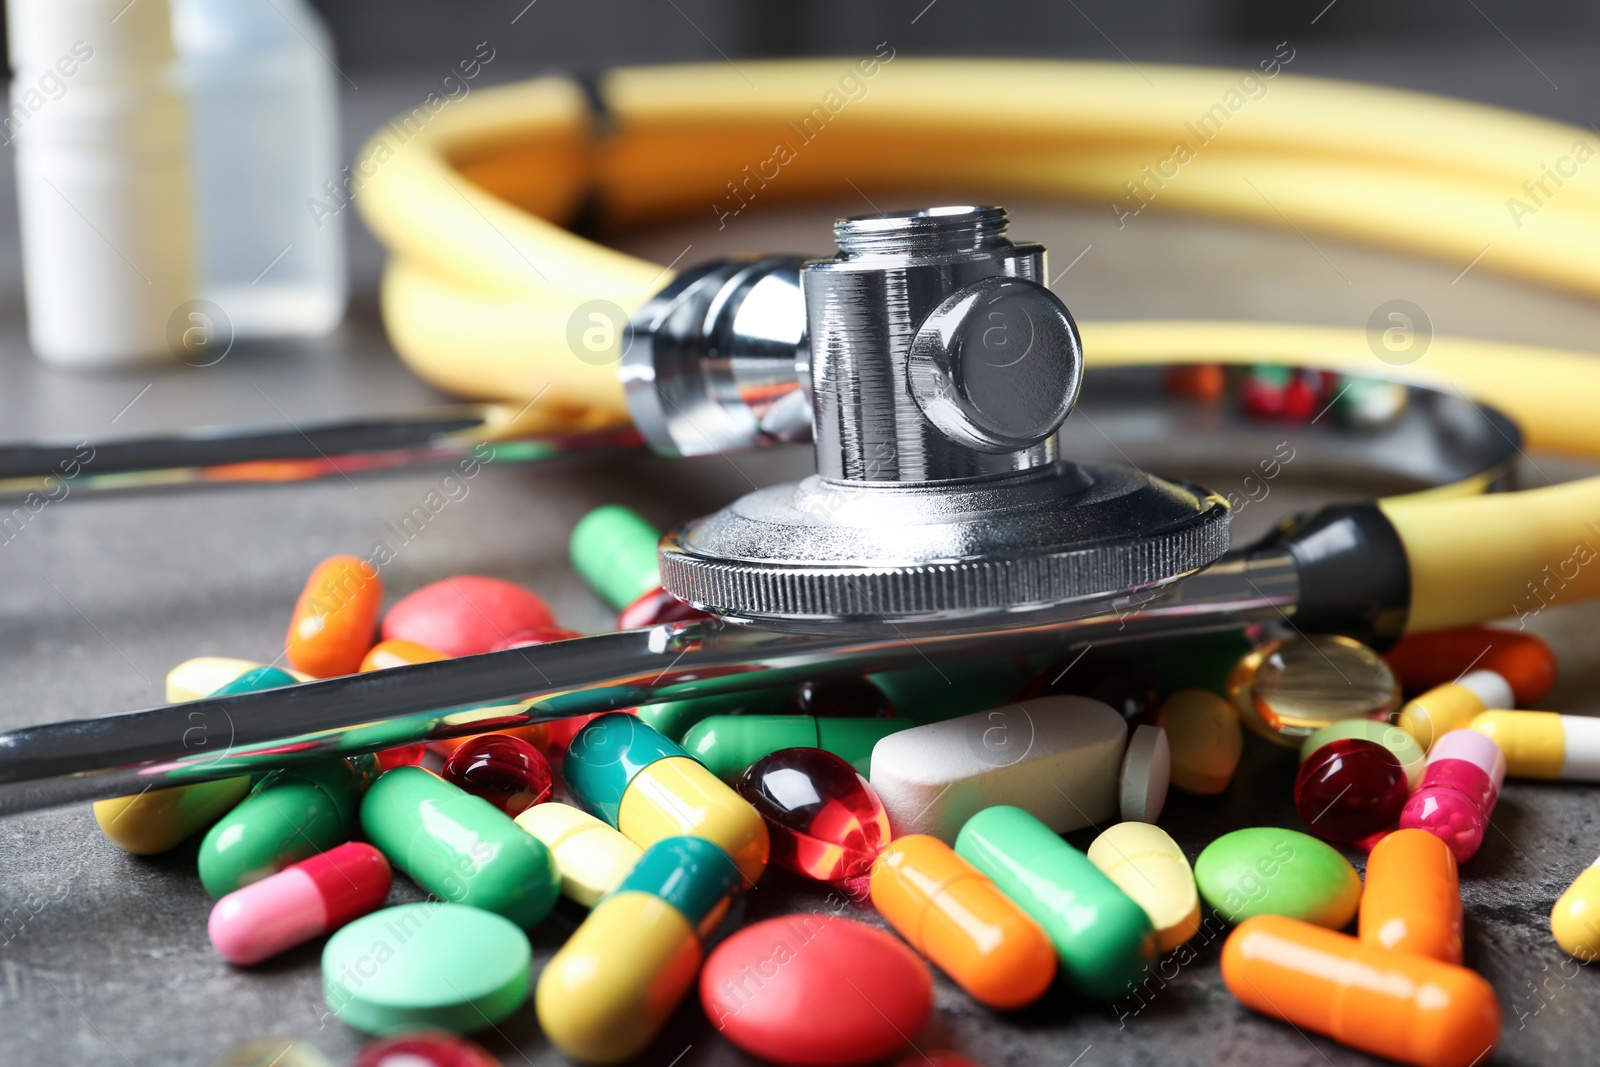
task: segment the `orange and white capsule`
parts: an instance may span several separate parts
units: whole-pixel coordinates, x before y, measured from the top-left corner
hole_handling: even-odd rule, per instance
[[[928,835],[910,835],[896,839],[881,855],[870,878],[870,897],[877,910],[918,952],[937,965],[976,1000],[1002,1011],[1023,1007],[1041,996],[1053,980],[1057,966],[1057,952],[1042,928],[1003,893],[987,876],[941,841]]]
[[[1354,1048],[1418,1067],[1469,1067],[1486,1059],[1498,1040],[1502,1014],[1493,989],[1478,973],[1423,956],[1388,950],[1312,924],[1280,916],[1264,915],[1245,920],[1229,937],[1222,952],[1223,980],[1236,998],[1251,1009],[1328,1036]]]
[[[1383,837],[1369,855],[1359,913],[1358,937],[1362,942],[1387,949],[1420,955],[1458,966],[1462,960],[1462,903],[1460,894],[1458,866],[1451,849],[1443,840],[1424,829],[1400,829]]]

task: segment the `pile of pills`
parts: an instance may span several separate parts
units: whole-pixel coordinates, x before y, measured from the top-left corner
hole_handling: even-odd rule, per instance
[[[105,836],[127,852],[158,854],[201,832],[197,874],[211,897],[210,942],[227,962],[245,968],[322,936],[323,989],[331,1013],[379,1039],[362,1051],[357,1067],[493,1067],[495,1059],[468,1039],[532,1002],[545,1038],[578,1063],[618,1064],[641,1054],[691,995],[726,1041],[771,1062],[822,1067],[880,1062],[905,1052],[934,1009],[931,963],[977,1003],[1005,1012],[1031,1004],[1059,979],[1083,998],[1106,1003],[1131,994],[1208,925],[1233,926],[1222,952],[1223,981],[1243,1006],[1378,1055],[1423,1067],[1461,1067],[1482,1060],[1498,1041],[1501,1009],[1489,984],[1463,965],[1460,872],[1480,848],[1505,776],[1600,780],[1600,720],[1530,711],[1555,680],[1550,649],[1528,635],[1474,630],[1407,638],[1385,658],[1345,637],[1296,637],[1255,646],[1240,633],[1191,638],[1153,654],[1075,650],[1069,659],[945,663],[934,686],[917,670],[814,681],[517,727],[103,801],[94,810]],[[533,592],[495,578],[459,575],[409,593],[384,612],[381,580],[355,557],[334,557],[315,568],[290,617],[284,668],[221,658],[190,659],[168,675],[168,698],[181,701],[561,640],[572,635]],[[1228,790],[1249,734],[1300,753],[1293,800],[1306,830],[1243,826],[1220,833],[1192,862],[1157,824],[1170,788],[1205,796]],[[573,564],[629,627],[679,621],[696,614],[661,591],[655,568],[656,531],[631,511],[607,506],[584,518],[573,539]],[[857,908],[872,907],[899,937],[841,914],[799,913],[741,927],[743,900],[771,866],[837,889]],[[1600,864],[1581,875],[1554,909],[1552,929],[1563,949],[1586,962],[1600,950]],[[529,938],[562,899],[583,921],[536,975]],[[424,902],[385,907],[398,874],[428,894]],[[929,1051],[914,1062],[973,1067],[963,1056]],[[1061,835],[1096,829],[1086,852]],[[1364,884],[1347,853],[1367,853]]]

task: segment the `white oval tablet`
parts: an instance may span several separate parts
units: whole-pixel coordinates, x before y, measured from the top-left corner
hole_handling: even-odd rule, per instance
[[[1123,822],[1155,823],[1163,807],[1169,786],[1171,769],[1171,753],[1165,730],[1158,726],[1140,725],[1133,732],[1122,762],[1120,785],[1120,809]]]
[[[924,833],[951,844],[968,817],[994,805],[1013,805],[1029,812],[1060,834],[1116,819],[1119,803],[1119,780],[1126,730],[1124,719],[1105,703],[1078,696],[1049,696],[893,733],[877,742],[872,752],[870,782],[885,805],[895,837]]]

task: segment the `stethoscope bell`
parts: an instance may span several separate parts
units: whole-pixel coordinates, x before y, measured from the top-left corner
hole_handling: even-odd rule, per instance
[[[1066,307],[1045,286],[1044,248],[1008,241],[1003,208],[960,206],[845,219],[835,224],[839,255],[799,267],[783,259],[728,265],[695,275],[640,311],[623,377],[638,424],[660,449],[690,454],[780,437],[771,426],[795,421],[795,409],[808,397],[819,473],[800,482],[761,489],[667,536],[661,547],[661,576],[666,590],[720,616],[770,625],[906,624],[1013,618],[1020,623],[1166,585],[1212,563],[1228,548],[1228,506],[1216,494],[1127,467],[1070,463],[1058,455],[1057,433],[1079,396],[1083,361],[1078,331]],[[738,343],[717,342],[737,323]],[[803,297],[803,329],[794,322]]]

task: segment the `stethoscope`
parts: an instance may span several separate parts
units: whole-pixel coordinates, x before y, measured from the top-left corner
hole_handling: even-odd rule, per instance
[[[667,455],[707,454],[812,438],[818,475],[756,492],[662,539],[662,585],[717,617],[0,734],[0,812],[124,794],[561,716],[943,662],[1057,654],[1091,643],[1273,623],[1385,645],[1404,634],[1502,617],[1600,521],[1600,480],[1497,495],[1524,445],[1597,455],[1592,356],[1438,338],[1420,359],[1379,369],[1364,331],[1219,323],[1078,324],[1045,284],[1044,249],[1012,240],[1001,208],[962,204],[841,219],[833,259],[759,258],[718,262],[674,274],[597,246],[540,219],[596,195],[626,222],[681,210],[799,113],[828,63],[742,64],[755,89],[712,67],[615,72],[600,88],[607,128],[598,138],[586,96],[560,78],[481,92],[394,152],[382,130],[357,162],[360,209],[395,254],[384,283],[384,317],[397,350],[425,379],[495,400],[403,418],[281,432],[214,434],[100,445],[81,476],[86,489],[299,478],[453,458],[482,441],[516,459],[644,443]],[[1160,89],[1096,64],[936,63],[879,61],[869,89],[789,162],[790,197],[856,173],[876,186],[991,185],[997,189],[1114,195],[1131,164],[1172,134],[1167,122],[1207,98],[1217,73],[1157,67]],[[1553,143],[1583,131],[1415,95],[1284,78],[1243,122],[1159,190],[1170,203],[1258,217],[1251,188],[1285,221],[1375,233],[1370,215],[1410,206],[1416,225],[1378,234],[1403,247],[1446,254],[1479,241],[1491,226],[1464,206]],[[1390,379],[1396,399],[1379,419],[1332,417],[1300,435],[1313,462],[1388,474],[1423,489],[1291,518],[1258,544],[1229,551],[1227,502],[1209,488],[1150,476],[1133,460],[1082,462],[1073,451],[1075,405],[1125,452],[1145,446],[1267,457],[1275,427],[1253,426],[1230,407],[1163,395],[1164,364],[1267,362]],[[1590,290],[1600,287],[1591,185],[1574,177],[1544,215],[1548,227],[1494,265]],[[36,488],[65,454],[44,445],[0,454],[0,491]],[[1584,571],[1562,580],[1569,599],[1600,592],[1600,578]],[[1394,198],[1375,208],[1360,194],[1381,176]],[[186,750],[197,724],[228,745]]]

